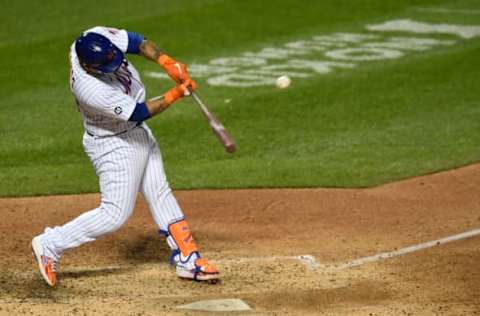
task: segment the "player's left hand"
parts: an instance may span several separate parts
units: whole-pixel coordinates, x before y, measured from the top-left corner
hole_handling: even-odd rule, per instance
[[[190,91],[192,91],[196,90],[197,86],[197,85],[193,80],[189,79],[187,79],[184,83],[180,84],[177,84],[176,86],[165,93],[164,98],[165,102],[169,105],[170,105],[176,101],[186,96],[190,95]]]
[[[177,61],[166,54],[162,54],[158,59],[158,62],[164,69],[171,78],[178,83],[181,84],[185,82],[190,79],[187,69],[186,65]]]

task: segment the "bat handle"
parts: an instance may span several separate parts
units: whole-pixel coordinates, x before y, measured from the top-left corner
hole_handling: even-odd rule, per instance
[[[190,85],[188,88],[188,90],[193,99],[198,103],[203,105],[203,103],[199,96],[195,93],[191,87]]]

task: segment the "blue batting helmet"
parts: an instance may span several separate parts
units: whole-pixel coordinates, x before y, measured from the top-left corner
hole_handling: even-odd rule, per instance
[[[110,73],[116,71],[123,62],[124,56],[123,52],[106,37],[97,33],[91,32],[87,33],[83,33],[80,37],[78,37],[75,43],[75,49],[79,59],[82,64],[90,67],[96,72],[100,74]]]

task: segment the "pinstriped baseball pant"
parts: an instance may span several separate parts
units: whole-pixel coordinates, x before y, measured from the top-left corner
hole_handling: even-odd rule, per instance
[[[101,138],[93,137],[85,134],[83,143],[86,152],[92,162],[99,180],[101,195],[101,203],[99,207],[83,214],[62,226],[46,229],[42,237],[44,246],[52,257],[57,258],[61,256],[64,251],[92,241],[101,236],[119,229],[126,221],[132,213],[138,191],[144,195],[157,226],[163,230],[167,230],[168,224],[183,217],[183,214],[167,182],[160,151],[157,143],[149,128],[144,124],[122,135]]]

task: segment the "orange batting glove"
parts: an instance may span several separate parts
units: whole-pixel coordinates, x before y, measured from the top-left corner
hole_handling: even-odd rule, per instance
[[[170,105],[181,98],[190,95],[190,90],[194,92],[197,88],[197,84],[193,81],[194,80],[188,79],[186,81],[181,84],[178,84],[173,88],[168,91],[164,94],[164,99],[167,104]]]
[[[163,68],[170,77],[179,84],[184,82],[191,78],[189,78],[189,76],[186,65],[178,62],[169,56],[165,54],[162,54],[158,59],[157,61]]]

